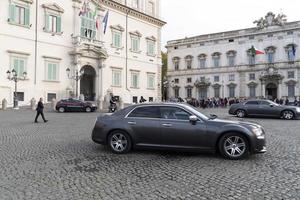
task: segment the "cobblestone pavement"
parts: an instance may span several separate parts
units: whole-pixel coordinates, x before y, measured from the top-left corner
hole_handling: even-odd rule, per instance
[[[262,124],[266,128],[268,139],[268,153],[252,156],[248,160],[234,161],[226,160],[217,155],[209,154],[204,154],[152,151],[134,151],[125,155],[114,155],[105,147],[92,143],[90,136],[97,113],[66,113],[62,114],[51,112],[45,114],[50,122],[34,124],[33,120],[35,113],[28,110],[18,111],[0,111],[0,200],[21,199],[33,200],[38,199],[46,200],[67,199],[136,199],[140,200],[153,199],[253,199],[300,199],[300,121],[287,121],[276,119],[245,119]],[[237,118],[228,116],[226,110],[204,110],[205,113],[216,113],[221,118],[238,120]]]

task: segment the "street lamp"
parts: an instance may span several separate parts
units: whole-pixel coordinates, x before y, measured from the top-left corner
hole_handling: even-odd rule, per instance
[[[67,68],[66,71],[68,78],[76,81],[76,98],[78,98],[78,82],[82,77],[84,73],[84,70],[82,69],[79,71],[76,69],[74,74],[71,74],[71,72],[70,68]]]
[[[27,76],[27,72],[23,72],[21,77],[20,75],[18,78],[18,74],[16,70],[14,69],[11,71],[8,70],[6,73],[7,73],[7,79],[10,81],[14,81],[15,83],[15,88],[13,100],[13,108],[15,109],[19,109],[18,105],[17,90],[17,82],[20,80],[25,80]]]

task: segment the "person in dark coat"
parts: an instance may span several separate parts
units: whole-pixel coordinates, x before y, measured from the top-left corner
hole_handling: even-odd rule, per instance
[[[143,96],[141,96],[139,103],[143,103],[146,102],[146,98],[145,100]]]
[[[33,122],[38,123],[37,118],[38,120],[39,115],[41,115],[43,120],[44,120],[45,124],[48,120],[45,119],[43,111],[44,109],[43,100],[41,97],[39,101],[36,109],[37,113],[35,119],[35,121]]]

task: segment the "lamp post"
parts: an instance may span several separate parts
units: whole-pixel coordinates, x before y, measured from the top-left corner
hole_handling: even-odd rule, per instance
[[[74,74],[71,74],[71,72],[70,68],[67,68],[66,71],[68,78],[76,81],[76,98],[78,98],[78,82],[82,77],[84,73],[84,70],[82,69],[79,71],[76,69]]]
[[[17,84],[19,80],[25,80],[27,76],[27,72],[23,72],[22,75],[23,76],[18,76],[18,74],[16,70],[14,69],[11,71],[7,70],[7,79],[10,81],[14,81],[15,83],[15,88],[13,100],[13,108],[15,109],[19,109],[18,105],[17,90]]]

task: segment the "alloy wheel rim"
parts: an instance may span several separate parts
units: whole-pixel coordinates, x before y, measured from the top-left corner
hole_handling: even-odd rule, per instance
[[[237,115],[239,116],[237,117],[243,117],[244,116],[244,112],[242,111],[238,111]]]
[[[242,138],[238,136],[232,136],[228,138],[227,138],[224,143],[224,147],[226,154],[230,156],[231,157],[238,157],[244,154],[244,153],[246,149],[246,144],[243,138]]]
[[[293,113],[290,111],[285,111],[284,114],[284,118],[287,119],[292,119],[293,117]]]
[[[121,133],[116,133],[118,134],[114,134],[111,138],[111,143],[110,141],[111,146],[113,149],[114,150],[118,152],[121,152],[125,150],[127,146],[128,141],[127,140],[125,136]]]
[[[60,113],[61,112],[64,112],[64,108],[59,108]]]
[[[86,108],[86,112],[91,112],[91,108],[87,107],[89,108]]]

